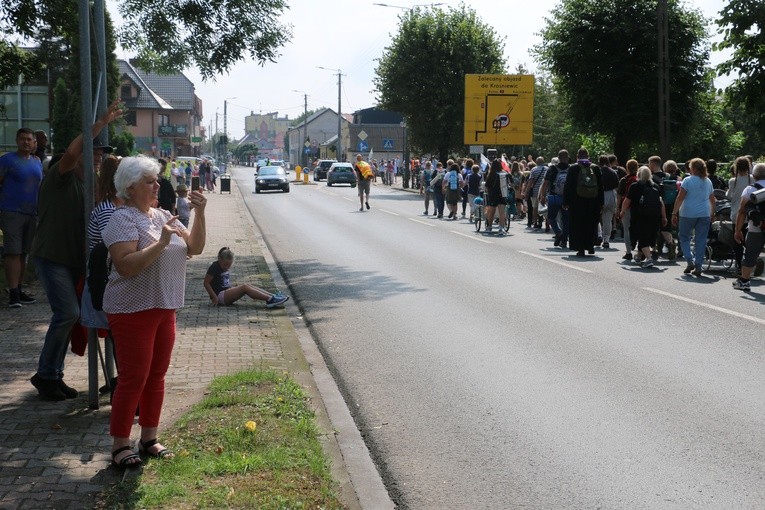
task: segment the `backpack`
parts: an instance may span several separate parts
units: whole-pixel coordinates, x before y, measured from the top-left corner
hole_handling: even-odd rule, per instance
[[[747,219],[755,225],[759,225],[760,228],[765,228],[765,201],[754,204],[751,200],[751,195],[750,199],[747,203],[745,209]],[[765,188],[759,183],[755,183],[751,185],[757,189],[756,193]]]
[[[452,190],[456,190],[458,189],[459,177],[456,171],[450,171],[449,174],[449,189]]]
[[[639,213],[644,216],[657,217],[661,215],[661,194],[659,188],[651,182],[647,182],[639,201],[638,208]]]
[[[364,161],[360,161],[355,164],[364,179],[370,180],[374,178],[374,173],[371,168],[369,164]]]
[[[562,196],[564,193],[565,183],[567,178],[567,174],[568,168],[562,170],[558,168],[558,172],[555,178],[554,187],[554,194]]]
[[[111,263],[107,264],[109,251],[103,241],[99,241],[93,248],[88,259],[88,275],[87,280],[92,300],[93,308],[98,311],[103,311],[103,298],[106,286],[111,270]]]
[[[581,165],[577,181],[576,194],[579,198],[588,199],[593,199],[598,197],[598,184],[597,179],[593,170],[592,165],[587,166]]]
[[[678,181],[673,178],[666,178],[661,181],[662,191],[662,197],[665,205],[669,206],[674,204],[679,192],[678,189]]]

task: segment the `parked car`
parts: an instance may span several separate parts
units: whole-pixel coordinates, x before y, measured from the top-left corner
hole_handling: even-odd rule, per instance
[[[263,190],[280,190],[288,193],[290,190],[288,177],[284,168],[280,166],[262,166],[259,171],[255,176],[255,192],[259,193]]]
[[[350,163],[342,162],[336,162],[332,164],[327,173],[327,186],[331,186],[334,184],[341,184],[339,183],[350,184],[352,188],[356,186],[356,176],[353,167]]]
[[[329,169],[336,160],[332,159],[333,160],[319,160],[317,164],[313,170],[313,181],[319,181],[327,178],[327,173]]]

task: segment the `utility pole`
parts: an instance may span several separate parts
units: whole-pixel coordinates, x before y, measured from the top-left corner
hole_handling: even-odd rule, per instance
[[[317,66],[317,68],[325,70],[333,71],[337,72],[338,80],[338,109],[337,114],[338,118],[337,137],[337,141],[336,145],[337,149],[337,157],[338,161],[343,161],[342,152],[342,133],[341,128],[342,124],[341,103],[341,89],[342,83],[341,81],[342,73],[340,69],[332,69],[320,66]]]
[[[658,0],[658,7],[658,109],[660,154],[663,160],[670,158],[670,140],[671,134],[670,111],[669,55],[668,44],[668,23],[667,0]]]
[[[304,148],[307,143],[307,94],[304,93],[304,111],[303,134],[303,139],[300,145],[299,150],[302,154],[306,154]],[[304,157],[306,162],[309,163],[307,155]],[[302,165],[305,167],[307,165]]]
[[[218,126],[218,120],[219,114],[216,107],[215,126],[215,134],[218,134],[220,137],[219,133]],[[220,160],[219,142],[215,144],[215,153],[216,159]]]

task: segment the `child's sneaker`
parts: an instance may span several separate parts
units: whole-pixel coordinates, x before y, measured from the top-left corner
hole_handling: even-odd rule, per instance
[[[737,290],[741,290],[747,292],[751,291],[750,284],[749,280],[745,282],[740,279],[736,279],[733,283],[733,288]]]
[[[273,294],[266,303],[266,308],[272,308],[282,306],[285,302],[289,300],[290,297],[279,294]]]

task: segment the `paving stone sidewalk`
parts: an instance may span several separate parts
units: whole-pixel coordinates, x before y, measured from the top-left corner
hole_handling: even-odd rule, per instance
[[[88,359],[69,352],[66,359],[65,381],[81,393],[78,398],[61,402],[42,402],[28,380],[34,374],[50,315],[47,299],[39,285],[33,285],[27,291],[36,294],[38,303],[18,309],[0,308],[0,489],[0,509],[79,509],[92,507],[94,494],[119,481],[122,473],[109,466],[111,440],[108,432],[110,409],[108,395],[101,395],[99,410],[90,409],[88,403]],[[249,282],[271,291],[275,290],[268,265],[236,182],[231,179],[232,194],[207,194],[207,241],[204,253],[188,262],[185,306],[178,314],[176,343],[167,379],[162,428],[172,422],[203,396],[206,387],[213,378],[249,367],[308,372],[295,332],[285,309],[266,309],[263,303],[244,298],[232,307],[211,307],[202,283],[206,270],[222,246],[230,246],[236,257],[232,270],[233,282]],[[138,437],[138,428],[135,424],[132,437]],[[103,374],[99,373],[99,386],[103,385]]]

